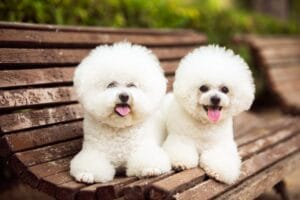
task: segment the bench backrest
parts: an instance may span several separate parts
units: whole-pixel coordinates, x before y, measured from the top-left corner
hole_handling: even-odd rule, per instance
[[[173,75],[179,60],[188,52],[194,48],[206,42],[206,37],[193,31],[181,30],[127,29],[97,28],[74,27],[12,23],[1,23],[0,24],[0,128],[1,143],[0,148],[2,157],[18,152],[15,156],[24,163],[31,165],[42,161],[37,159],[52,160],[56,154],[66,154],[61,156],[67,156],[75,153],[80,147],[82,132],[82,110],[76,100],[76,96],[72,87],[72,78],[75,67],[90,50],[100,44],[108,44],[125,40],[149,47],[158,57],[161,62],[169,81],[169,91],[171,88]],[[33,150],[41,146],[50,147],[47,151],[39,152]],[[64,152],[55,152],[60,145],[64,147]],[[66,145],[62,142],[73,140]]]
[[[284,111],[291,113],[298,114],[300,113],[300,37],[282,36],[273,37],[269,36],[268,37],[258,36],[249,36],[244,39],[250,46],[256,59],[257,65],[261,67],[262,71],[263,71],[269,88],[275,95],[279,101]]]

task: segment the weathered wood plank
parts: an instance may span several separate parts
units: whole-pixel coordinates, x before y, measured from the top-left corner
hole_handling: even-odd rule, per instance
[[[81,148],[82,143],[82,139],[80,138],[81,139],[76,139],[69,141],[51,145],[52,146],[47,146],[31,150],[16,153],[15,156],[21,161],[23,165],[28,167],[47,162],[57,159],[73,155],[78,152]]]
[[[10,154],[14,152],[23,151],[29,149],[37,148],[41,146],[58,142],[82,136],[83,132],[82,127],[82,121],[71,122],[66,124],[62,124],[26,131],[4,135],[3,138],[4,142],[8,148],[6,155]]]
[[[150,195],[151,199],[165,199],[169,198],[174,194],[178,192],[181,192],[188,188],[189,188],[203,181],[205,177],[205,173],[202,169],[198,168],[195,168],[187,170],[175,174],[162,180],[156,182],[151,185]]]
[[[289,65],[281,65],[283,66],[278,65],[277,67],[272,67],[268,68],[268,75],[275,81],[281,82],[288,81],[294,81],[299,79],[300,75],[300,62],[299,64]]]
[[[42,178],[55,174],[66,171],[70,171],[69,170],[70,161],[73,156],[74,155],[64,158],[37,165],[30,167],[27,168],[21,175],[21,177],[22,181],[30,185],[32,188],[36,188],[42,179]]]
[[[250,112],[242,112],[244,113],[240,114],[234,118],[234,124],[233,122],[234,130],[234,137],[236,138],[240,137],[252,129],[255,128],[263,126],[263,122],[262,119],[261,119]]]
[[[73,179],[70,175],[69,170],[61,172],[60,172],[56,174],[45,177],[42,179],[40,181],[37,187],[37,189],[48,194],[52,196],[55,196],[56,191],[59,187],[61,184],[73,181]]]
[[[14,48],[0,48],[0,66],[15,65],[34,65],[32,64],[39,65],[55,65],[59,64],[68,65],[75,65],[79,63],[90,51],[89,49],[26,49],[22,48],[18,49]],[[174,60],[179,59],[186,55],[190,51],[195,47],[193,46],[187,47],[179,47],[157,48],[151,48],[154,54],[161,60]]]
[[[240,146],[244,145],[265,137],[278,131],[285,129],[289,127],[295,123],[295,119],[286,117],[282,118],[280,118],[279,121],[274,121],[270,124],[269,125],[264,123],[261,124],[265,124],[264,126],[262,125],[259,127],[254,127],[246,132],[246,133],[240,136],[235,138],[235,140],[239,147]]]
[[[51,68],[44,68],[34,69],[12,70],[1,70],[0,73],[0,88],[5,88],[25,86],[45,85],[64,84],[68,84],[72,83],[73,76],[75,68],[76,67],[55,67]]]
[[[254,141],[250,143],[245,144],[239,147],[239,153],[243,160],[248,158],[261,151],[267,148],[285,140],[290,137],[293,136],[299,132],[300,132],[300,126],[297,122],[297,124],[291,125],[288,127],[282,128],[277,130],[272,133],[271,133],[266,137],[261,138]]]
[[[112,181],[105,183],[101,183],[93,184],[93,185],[82,188],[78,193],[76,197],[76,199],[80,200],[84,200],[97,199],[97,195],[100,199],[114,199],[119,197],[122,196],[123,192],[123,186],[136,180],[136,178],[132,177],[117,177]]]
[[[4,90],[0,90],[0,110],[11,108],[18,109],[18,108],[31,107],[40,105],[55,104],[69,103],[73,103],[77,101],[77,97],[74,90],[72,86],[67,87],[56,87],[48,88],[26,89]]]
[[[121,32],[113,33],[103,33],[101,34],[97,33],[75,32],[61,32],[47,31],[25,30],[21,32],[17,29],[0,29],[0,47],[18,47],[49,48],[53,47],[58,48],[93,48],[100,44],[111,44],[115,42],[124,41],[128,41],[130,42],[148,46],[167,46],[194,45],[201,44],[205,43],[207,39],[204,35],[197,34],[181,35],[174,34],[164,35],[149,35],[133,34],[119,33]]]
[[[56,124],[56,123],[72,121],[82,119],[83,115],[81,106],[78,104],[71,104],[73,105],[62,106],[37,110],[31,110],[18,113],[14,113],[0,116],[0,122],[1,132],[3,133],[30,128],[37,127],[45,125]]]
[[[242,172],[238,182],[233,185],[229,185],[215,181],[216,180],[210,179],[193,187],[181,193],[179,193],[173,196],[174,199],[200,199],[198,198],[205,199],[209,199],[214,197],[220,194],[233,187],[242,181],[262,170],[270,166],[281,159],[299,150],[300,146],[300,134],[290,139],[264,151],[258,154],[243,162],[242,167]]]
[[[154,34],[163,35],[168,34],[166,35],[173,34],[183,35],[188,34],[195,34],[195,32],[191,30],[185,29],[157,29],[151,28],[153,29],[145,28],[119,28],[103,27],[79,26],[63,25],[41,24],[28,23],[10,22],[0,22],[0,28],[3,29],[9,29],[30,30],[52,31],[59,32],[86,32],[107,33],[126,33],[131,34],[129,33],[135,34],[150,35]]]
[[[172,172],[155,177],[145,178],[142,179],[134,182],[125,186],[124,189],[124,199],[129,200],[143,200],[148,199],[149,195],[149,191],[151,183],[161,180],[173,174],[174,173],[172,170]]]
[[[59,200],[74,200],[76,196],[76,195],[80,189],[86,186],[86,184],[80,183],[73,181],[65,183],[64,183],[60,185],[59,186],[56,190],[55,194],[55,198]]]

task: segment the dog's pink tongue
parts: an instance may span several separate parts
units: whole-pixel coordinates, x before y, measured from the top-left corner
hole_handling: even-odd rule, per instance
[[[221,114],[220,110],[211,108],[208,108],[208,114],[207,112],[209,120],[213,122],[217,122],[219,119]]]
[[[125,116],[127,116],[130,112],[130,108],[127,106],[117,106],[115,110],[117,111],[115,112],[119,112],[117,113],[124,117]]]

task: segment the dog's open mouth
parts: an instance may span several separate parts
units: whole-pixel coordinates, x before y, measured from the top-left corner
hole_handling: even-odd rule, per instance
[[[116,104],[115,109],[114,108],[115,113],[122,117],[126,117],[131,111],[131,109],[129,105],[127,104]]]
[[[216,122],[220,119],[221,115],[221,113],[222,107],[220,106],[203,106],[203,107],[207,114],[210,121],[212,122]]]

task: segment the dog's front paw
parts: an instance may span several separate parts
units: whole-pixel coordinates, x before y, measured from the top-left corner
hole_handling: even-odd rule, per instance
[[[79,173],[73,177],[77,180],[75,181],[86,183],[91,184],[95,182],[94,177],[95,176],[91,173],[87,172],[81,172],[83,173]]]
[[[239,156],[235,153],[229,153],[225,156],[221,153],[218,151],[211,150],[213,151],[209,151],[202,154],[200,160],[200,166],[205,170],[207,174],[222,182],[224,182],[228,184],[232,184],[236,182],[239,177],[240,173],[240,169],[241,163]]]
[[[145,168],[147,169],[143,169],[141,172],[141,177],[149,177],[158,176],[166,172],[159,168]]]
[[[172,162],[172,169],[176,171],[176,172],[185,170],[190,168],[192,168],[187,165],[183,163],[178,162],[174,162],[173,164]]]

